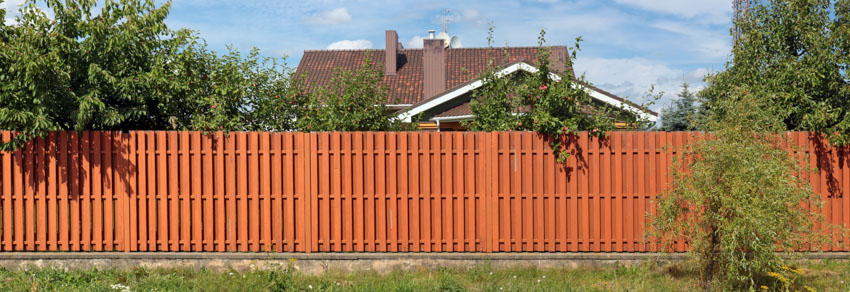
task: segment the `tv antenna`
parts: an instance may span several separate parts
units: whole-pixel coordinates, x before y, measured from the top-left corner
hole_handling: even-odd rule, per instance
[[[449,21],[450,22],[455,20],[449,16],[449,12],[450,14],[452,11],[448,9],[444,9],[444,13],[442,19],[443,28],[443,32],[445,32],[447,33]]]

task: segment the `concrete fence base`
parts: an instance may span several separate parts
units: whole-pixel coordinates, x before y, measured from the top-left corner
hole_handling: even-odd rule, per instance
[[[565,267],[570,268],[612,265],[631,265],[648,261],[663,263],[687,259],[687,254],[635,253],[498,253],[494,254],[474,253],[317,253],[313,254],[295,253],[165,253],[59,252],[27,253],[0,253],[0,267],[12,270],[49,267],[68,269],[82,269],[133,268],[137,267],[156,268],[205,268],[219,271],[232,269],[238,271],[275,268],[290,265],[303,273],[312,274],[320,274],[328,272],[339,272],[344,273],[370,271],[382,274],[397,270],[407,271],[445,267],[473,267],[477,265],[488,265],[494,268],[517,267],[529,267],[546,268]],[[850,253],[819,253],[805,254],[804,258],[817,260],[826,259],[850,259]]]

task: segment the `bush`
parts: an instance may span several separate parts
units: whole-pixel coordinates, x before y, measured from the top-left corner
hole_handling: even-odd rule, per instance
[[[790,252],[821,241],[824,237],[811,232],[815,223],[823,220],[819,215],[809,210],[822,204],[814,193],[806,176],[807,172],[783,145],[787,137],[783,135],[784,125],[776,117],[776,108],[765,97],[740,90],[715,105],[723,108],[725,114],[709,116],[707,136],[679,150],[681,154],[672,168],[673,183],[658,200],[657,216],[652,219],[650,236],[662,239],[663,246],[669,246],[674,240],[687,242],[701,272],[704,288],[708,290],[715,285],[728,289],[758,288],[771,272],[780,270],[785,261],[777,251]]]

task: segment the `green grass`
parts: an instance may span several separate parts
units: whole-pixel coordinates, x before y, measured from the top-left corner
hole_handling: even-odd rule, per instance
[[[631,266],[610,266],[594,268],[561,268],[545,269],[523,268],[495,269],[483,264],[467,269],[449,269],[445,268],[392,273],[384,275],[366,271],[352,274],[330,273],[318,276],[305,275],[286,268],[253,271],[242,273],[234,271],[214,271],[203,269],[154,269],[138,268],[126,270],[117,269],[97,270],[77,270],[65,271],[61,269],[45,268],[12,271],[0,270],[0,291],[120,291],[124,286],[133,291],[685,291],[696,290],[696,274],[685,264],[658,266],[649,263]],[[798,286],[806,285],[821,291],[850,291],[850,261],[827,261],[803,263],[804,271]]]

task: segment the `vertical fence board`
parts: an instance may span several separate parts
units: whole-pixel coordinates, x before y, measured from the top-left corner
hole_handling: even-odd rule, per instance
[[[271,251],[271,194],[270,190],[271,184],[270,175],[270,137],[268,132],[264,132],[259,134],[259,145],[260,163],[258,166],[259,171],[258,175],[260,180],[259,189],[258,205],[261,209],[259,221],[261,229],[259,236],[260,241],[258,244],[261,251]]]
[[[113,163],[113,144],[114,138],[112,132],[104,132],[101,137],[102,158],[101,162],[103,171],[102,169],[101,179],[103,192],[102,196],[103,204],[102,218],[103,222],[103,250],[112,251],[116,249],[114,240],[115,228],[114,224],[115,216],[114,211],[115,207],[114,196],[114,186],[113,176],[115,169]]]
[[[129,231],[130,235],[128,245],[130,251],[139,251],[139,199],[140,188],[138,181],[141,166],[138,162],[138,150],[137,133],[130,133],[127,141],[129,145],[128,155],[129,159],[127,168],[129,173],[128,177],[129,193],[130,200],[129,201]]]
[[[353,245],[354,243],[354,230],[356,222],[353,212],[353,202],[355,197],[352,190],[354,179],[354,175],[352,169],[352,157],[354,153],[352,146],[352,133],[340,133],[339,158],[339,173],[341,185],[341,189],[338,195],[339,206],[338,221],[341,226],[341,237],[335,238],[341,241],[341,251],[354,251]]]
[[[206,133],[202,135],[202,147],[201,153],[202,157],[203,189],[202,196],[198,199],[201,201],[203,222],[202,223],[202,239],[203,243],[202,248],[205,251],[214,251],[214,213],[213,215],[214,208],[213,195],[215,186],[213,182],[214,174],[213,153],[213,133]]]
[[[459,237],[454,231],[455,225],[463,222],[456,217],[454,212],[455,208],[456,199],[462,195],[457,190],[454,179],[455,167],[455,155],[457,150],[454,146],[454,139],[456,136],[452,134],[448,134],[440,137],[440,145],[436,148],[441,149],[440,163],[441,165],[441,187],[440,191],[442,200],[441,206],[443,210],[440,217],[442,232],[439,234],[441,239],[440,246],[442,251],[449,252],[453,252],[456,248],[457,241]]]
[[[24,176],[24,191],[23,198],[24,210],[22,222],[24,223],[24,242],[26,250],[31,251],[35,250],[35,225],[36,214],[34,214],[35,210],[35,199],[34,192],[36,191],[35,186],[35,173],[34,169],[36,141],[30,141],[27,144],[22,157],[24,164]],[[86,221],[84,221],[84,228],[86,225]]]
[[[33,177],[35,178],[34,191],[36,208],[33,219],[36,224],[35,250],[45,250],[47,243],[46,239],[47,235],[46,225],[47,225],[46,217],[45,213],[47,208],[46,199],[46,190],[47,176],[45,164],[45,142],[43,138],[37,138],[34,151],[35,159],[35,167],[33,170]]]
[[[157,162],[156,132],[150,131],[146,133],[147,138],[146,145],[147,174],[146,178],[147,190],[147,211],[148,209],[147,218],[148,229],[147,242],[149,251],[157,251],[159,244],[158,232],[160,227],[158,224],[158,198],[160,191],[157,184],[157,168],[158,160]]]
[[[388,173],[387,189],[390,197],[390,203],[388,212],[388,235],[389,244],[388,251],[393,252],[399,251],[400,229],[402,228],[400,220],[400,216],[401,212],[399,204],[399,188],[398,179],[402,171],[398,166],[398,138],[397,133],[392,132],[387,135],[387,148],[391,151],[387,154],[389,158],[386,172]]]
[[[367,147],[371,152],[370,158],[374,157],[375,162],[372,166],[374,170],[373,179],[374,183],[373,194],[375,209],[375,214],[373,218],[375,223],[373,240],[375,245],[371,251],[384,252],[388,251],[388,214],[387,214],[389,194],[387,187],[386,157],[389,150],[386,147],[386,134],[383,132],[374,133],[370,133],[371,138],[367,140]]]
[[[149,237],[148,229],[152,227],[148,221],[148,210],[151,206],[148,205],[148,200],[149,196],[148,189],[148,172],[147,170],[149,166],[147,140],[149,138],[146,132],[138,132],[137,134],[138,152],[138,191],[139,195],[138,202],[139,206],[138,211],[138,225],[139,241],[138,243],[140,251],[148,251]]]
[[[179,132],[179,174],[180,172],[179,181],[180,189],[179,193],[180,201],[180,212],[179,210],[180,224],[179,228],[180,230],[180,251],[191,251],[191,189],[193,185],[191,178],[191,163],[190,132]]]
[[[225,140],[226,168],[225,166],[226,190],[226,212],[225,217],[226,229],[227,251],[238,251],[237,223],[239,222],[237,216],[237,179],[238,175],[237,172],[236,145],[237,133],[231,133],[226,136]]]
[[[167,160],[168,178],[167,194],[166,199],[168,222],[168,244],[168,249],[172,251],[180,251],[180,243],[180,192],[180,172],[179,163],[178,132],[171,131],[167,133],[167,143],[165,146],[165,155]]]
[[[168,188],[168,169],[167,158],[168,154],[166,146],[166,134],[163,130],[154,132],[156,141],[155,151],[156,175],[154,176],[156,179],[156,194],[155,198],[157,230],[156,250],[161,251],[169,251],[168,239],[168,227],[169,223],[168,216]]]
[[[86,216],[84,220],[91,221],[91,241],[90,250],[98,251],[102,251],[102,180],[101,165],[102,161],[101,132],[91,132],[89,138],[89,143],[91,151],[90,160],[91,165],[89,172],[91,179],[86,181],[91,183],[88,202],[90,200],[90,216]]]
[[[366,215],[363,188],[364,172],[367,171],[362,163],[362,159],[364,154],[363,145],[363,132],[356,132],[349,134],[351,151],[350,156],[350,161],[347,168],[350,172],[352,179],[350,186],[351,190],[350,195],[351,209],[350,213],[352,217],[353,228],[352,229],[352,250],[357,251],[366,251],[364,245],[366,224],[365,219]]]
[[[186,214],[191,217],[191,251],[203,251],[203,207],[202,203],[203,195],[203,188],[204,176],[202,166],[203,150],[201,142],[201,132],[190,132],[190,155],[191,165],[190,169],[191,191],[190,197],[191,207],[190,206],[191,214]]]
[[[114,135],[113,148],[115,155],[113,161],[117,165],[114,173],[113,180],[116,186],[112,194],[117,197],[118,205],[115,210],[115,216],[114,220],[116,227],[116,249],[127,252],[131,251],[129,242],[130,234],[130,197],[132,192],[131,181],[133,171],[129,167],[130,139],[129,134],[116,132]]]
[[[11,151],[2,151],[0,154],[2,157],[2,189],[3,230],[3,251],[10,251],[14,250],[13,243],[13,218],[12,204],[14,196],[13,188],[12,188],[16,173],[12,172],[13,155]],[[10,131],[2,131],[2,142],[9,142],[12,138]]]
[[[269,146],[270,148],[269,169],[268,173],[271,185],[270,188],[270,201],[269,203],[271,208],[270,223],[272,250],[279,252],[283,252],[284,221],[282,214],[284,206],[284,192],[282,187],[286,185],[293,185],[294,183],[291,176],[282,174],[291,168],[288,163],[291,163],[290,156],[284,154],[282,144],[284,137],[278,133],[272,133],[270,137]],[[286,137],[288,141],[289,136]]]
[[[225,139],[225,134],[222,132],[216,132],[214,135],[213,145],[215,148],[213,156],[214,160],[214,196],[213,200],[214,206],[214,230],[209,230],[214,233],[214,250],[220,252],[226,251],[225,224],[226,215],[225,208],[225,186],[224,167],[225,155],[224,151]]]
[[[398,134],[397,138],[399,143],[398,146],[399,154],[397,157],[398,161],[397,174],[399,197],[398,201],[402,204],[398,208],[399,247],[399,251],[403,252],[414,251],[411,247],[411,233],[413,229],[410,222],[410,214],[414,214],[411,210],[412,203],[410,198],[411,194],[410,192],[411,176],[411,167],[415,168],[411,162],[409,141],[412,133],[403,132]]]

